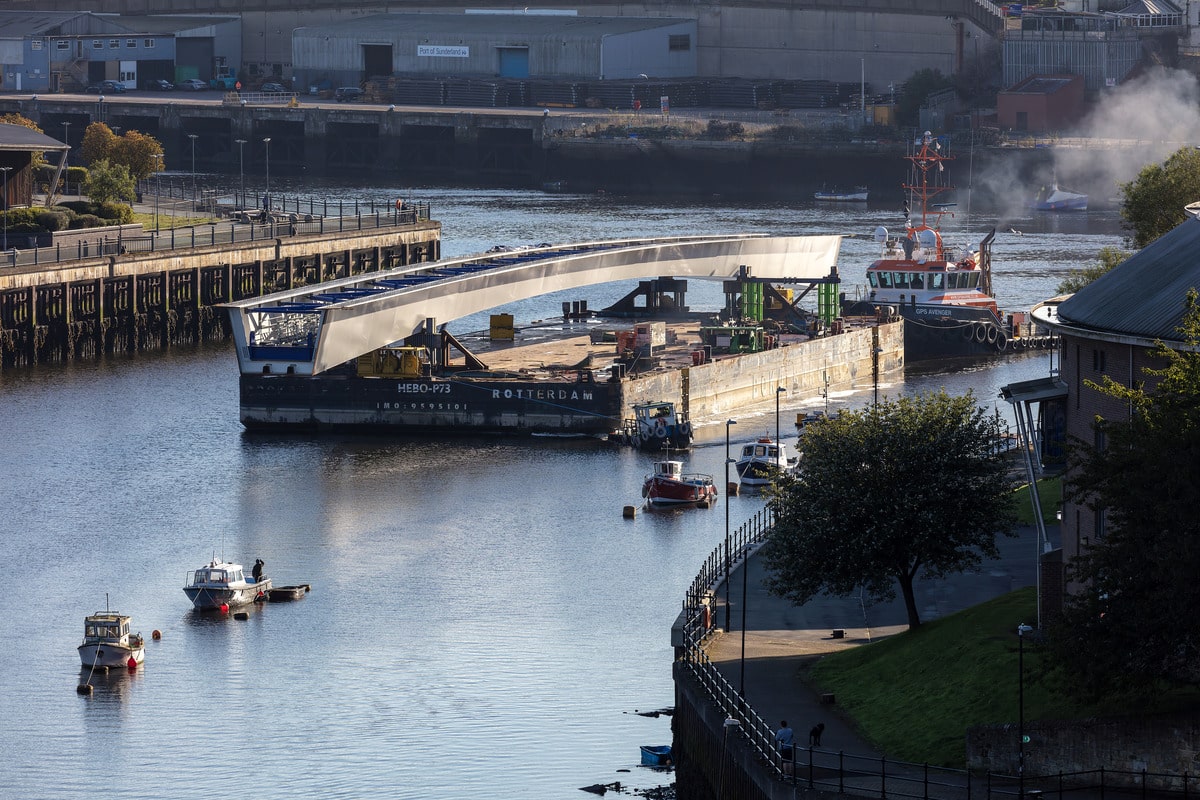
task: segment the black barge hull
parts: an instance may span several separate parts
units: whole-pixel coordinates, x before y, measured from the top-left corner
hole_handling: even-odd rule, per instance
[[[987,309],[961,306],[927,306],[923,305],[883,306],[862,302],[848,305],[842,311],[848,316],[891,316],[893,312],[904,321],[904,356],[907,363],[946,358],[979,357],[1003,353],[1010,348],[1011,331]]]
[[[543,433],[592,435],[608,433],[620,427],[620,384],[593,381],[586,371],[571,379],[536,380],[484,375],[444,377],[364,377],[341,374],[325,374],[314,376],[278,375],[242,375],[240,381],[240,411],[242,424],[249,430],[269,431],[282,430],[318,431],[333,430],[408,433],[526,434]]]

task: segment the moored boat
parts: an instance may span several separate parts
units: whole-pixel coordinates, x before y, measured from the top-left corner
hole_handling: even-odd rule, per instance
[[[857,186],[851,189],[844,189],[836,188],[828,190],[823,188],[814,193],[814,200],[824,202],[867,202],[869,195],[868,187],[864,186]]]
[[[1031,210],[1040,211],[1086,211],[1088,206],[1088,195],[1061,189],[1057,183],[1052,183],[1048,186],[1043,186],[1035,196],[1030,205]]]
[[[743,445],[740,456],[735,465],[740,483],[749,487],[760,487],[768,485],[778,476],[788,471],[794,464],[789,462],[782,446],[769,437],[761,437],[756,441]]]
[[[204,567],[187,573],[183,590],[197,611],[237,607],[265,599],[273,584],[269,577],[247,580],[242,565],[215,559]]]
[[[707,505],[715,500],[717,496],[716,486],[711,475],[699,473],[682,473],[682,461],[667,459],[655,463],[654,472],[647,476],[641,492],[651,506]]]
[[[662,746],[640,746],[641,756],[641,764],[644,766],[665,766],[671,764],[672,760],[672,750],[670,745]]]
[[[643,450],[652,452],[666,449],[681,450],[689,448],[693,440],[693,427],[684,412],[676,408],[675,403],[668,401],[637,403],[632,406],[634,417],[626,421],[621,433],[624,441]]]
[[[945,357],[986,355],[1007,350],[1012,331],[1004,322],[992,292],[991,245],[995,235],[994,228],[974,247],[954,248],[944,243],[939,224],[942,216],[952,213],[949,205],[932,203],[934,197],[953,188],[944,182],[945,162],[954,160],[946,154],[943,144],[927,130],[908,157],[913,175],[903,187],[909,191],[920,218],[906,220],[903,236],[893,236],[883,227],[876,228],[875,237],[884,252],[867,268],[868,297],[845,303],[842,313],[852,316],[872,315],[879,319],[903,319],[905,323],[905,360],[916,361]]]
[[[85,629],[83,642],[78,648],[82,667],[135,667],[143,662],[145,649],[144,640],[140,633],[131,633],[131,617],[114,612],[104,611],[87,616],[84,623]]]

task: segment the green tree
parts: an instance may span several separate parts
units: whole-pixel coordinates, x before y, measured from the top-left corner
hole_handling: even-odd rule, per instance
[[[1143,168],[1135,180],[1121,185],[1123,201],[1121,212],[1125,226],[1133,231],[1133,243],[1138,249],[1145,246],[1184,221],[1187,216],[1184,206],[1200,200],[1200,150],[1189,145],[1175,152],[1163,164],[1150,164]]]
[[[82,188],[84,193],[95,203],[102,203],[116,201],[132,202],[136,197],[135,180],[125,165],[111,163],[103,159],[92,164]]]
[[[137,131],[127,131],[124,135],[115,139],[109,152],[110,163],[125,165],[135,180],[144,180],[154,174],[159,168],[159,158],[164,154],[161,143],[153,137],[145,135]]]
[[[1060,295],[1073,294],[1128,259],[1133,254],[1118,248],[1105,246],[1098,252],[1097,262],[1078,270],[1071,270],[1066,277],[1057,285],[1056,292]]]
[[[1123,402],[1130,412],[1119,419],[1096,418],[1094,442],[1073,441],[1070,448],[1072,468],[1064,484],[1066,496],[1103,514],[1104,529],[1071,564],[1072,579],[1084,587],[1068,596],[1061,620],[1051,626],[1048,647],[1069,691],[1089,701],[1110,695],[1141,696],[1167,685],[1200,686],[1200,539],[1200,518],[1194,509],[1200,489],[1200,313],[1195,289],[1188,293],[1181,331],[1183,346],[1173,349],[1160,342],[1153,351],[1162,367],[1145,370],[1145,377],[1158,383],[1150,391],[1139,381],[1130,389],[1106,377],[1103,384],[1087,384]]]
[[[80,144],[80,157],[83,162],[90,166],[102,160],[108,160],[118,138],[106,124],[101,122],[96,122],[87,126]]]
[[[896,102],[898,123],[913,127],[919,123],[919,110],[930,94],[953,86],[955,81],[943,75],[938,69],[926,68],[916,72],[905,81]]]
[[[892,600],[900,586],[911,628],[921,624],[912,587],[919,574],[932,579],[978,567],[984,557],[997,557],[996,535],[1010,535],[1016,518],[1008,463],[995,447],[1004,423],[978,407],[972,394],[954,397],[942,392],[884,401],[862,412],[846,412],[805,428],[801,472],[778,480],[770,493],[777,520],[764,553],[769,570],[768,589],[801,605],[821,592],[844,597],[863,588],[873,601]]]

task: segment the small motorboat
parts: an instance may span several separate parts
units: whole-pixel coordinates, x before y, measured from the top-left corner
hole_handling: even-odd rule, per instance
[[[246,580],[242,565],[215,559],[204,567],[187,573],[183,590],[197,610],[226,609],[265,600],[272,585],[271,578],[263,576],[256,580]]]
[[[86,668],[103,667],[135,667],[143,663],[145,649],[144,640],[140,633],[130,633],[131,617],[114,612],[106,611],[96,613],[85,617],[85,629],[83,642],[78,648],[82,666]]]
[[[751,487],[759,487],[769,485],[775,478],[789,470],[792,466],[784,452],[784,448],[769,437],[761,437],[757,441],[745,444],[735,465],[741,484]]]
[[[852,189],[840,189],[836,188],[831,190],[822,189],[814,193],[814,200],[822,202],[867,202],[869,194],[868,186],[857,186]]]
[[[658,506],[708,505],[717,498],[717,489],[711,475],[696,473],[684,474],[681,461],[667,459],[656,463],[654,472],[647,476],[641,492],[651,506]]]
[[[1088,195],[1061,189],[1056,183],[1052,183],[1048,186],[1043,186],[1034,198],[1030,205],[1031,210],[1040,211],[1086,211],[1088,206]]]

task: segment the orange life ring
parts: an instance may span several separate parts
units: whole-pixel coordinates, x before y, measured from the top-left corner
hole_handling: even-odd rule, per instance
[[[398,211],[402,210],[404,206],[404,201],[401,197],[395,200],[395,209]]]

